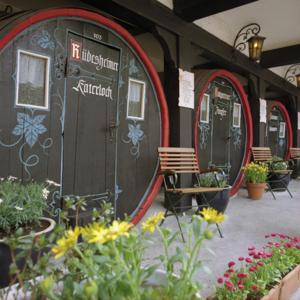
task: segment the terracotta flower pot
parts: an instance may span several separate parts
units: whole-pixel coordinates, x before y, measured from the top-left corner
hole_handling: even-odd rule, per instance
[[[265,191],[266,185],[266,183],[248,183],[246,184],[247,186],[248,194],[249,198],[254,199],[252,200],[257,200],[261,199]]]

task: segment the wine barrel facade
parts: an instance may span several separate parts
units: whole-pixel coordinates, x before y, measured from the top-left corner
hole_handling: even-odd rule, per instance
[[[156,176],[158,166],[157,149],[159,145],[168,146],[168,115],[166,102],[159,78],[146,54],[131,35],[121,26],[96,12],[81,9],[62,8],[33,12],[19,13],[0,22],[0,166],[0,177],[14,175],[24,181],[33,180],[41,181],[48,179],[61,183],[61,187],[52,194],[51,205],[58,211],[60,207],[60,197],[66,195],[78,195],[88,197],[91,209],[95,199],[111,201],[116,211],[116,217],[131,216],[134,222],[138,221],[152,202],[161,185],[161,178]]]
[[[250,159],[250,150],[252,143],[252,119],[247,97],[241,84],[237,78],[231,73],[225,70],[198,70],[195,74],[195,112],[194,135],[194,142],[201,168],[206,169],[209,167],[214,167],[221,168],[227,175],[229,183],[232,186],[230,194],[231,196],[236,194],[242,182],[243,177],[242,168]]]
[[[267,113],[267,118],[266,139],[265,144],[270,147],[272,151],[272,155],[277,156],[284,159],[289,159],[289,150],[293,144],[293,140],[292,127],[290,117],[288,112],[285,106],[281,102],[277,101],[269,101],[267,108],[268,112]]]

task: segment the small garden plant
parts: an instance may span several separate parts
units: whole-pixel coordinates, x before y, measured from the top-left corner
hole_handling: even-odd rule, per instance
[[[287,161],[284,161],[281,157],[277,156],[273,156],[272,158],[271,169],[274,170],[287,170],[289,166]]]
[[[0,232],[1,236],[9,234],[21,227],[33,224],[38,222],[39,218],[43,216],[44,211],[47,207],[47,198],[49,194],[49,187],[52,182],[44,183],[29,182],[25,184],[13,176],[6,179],[2,178],[0,182]]]
[[[252,246],[248,248],[248,257],[239,257],[238,259],[239,265],[234,261],[228,262],[228,268],[223,275],[217,279],[219,285],[216,290],[216,295],[218,300],[253,300],[260,299],[290,271],[300,263],[300,239],[297,237],[292,237],[278,233],[273,233],[265,237],[269,240],[263,250],[258,250]]]
[[[267,179],[268,173],[269,172],[268,167],[265,163],[260,163],[250,162],[252,163],[247,164],[243,169],[245,176],[245,181],[248,183],[265,183]]]
[[[223,188],[227,186],[228,184],[226,179],[225,176],[219,174],[209,173],[205,173],[207,174],[203,174],[199,175],[200,186],[203,187],[219,187]]]

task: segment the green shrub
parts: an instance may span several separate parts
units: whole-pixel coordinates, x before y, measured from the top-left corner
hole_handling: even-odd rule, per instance
[[[41,184],[33,182],[25,184],[13,177],[10,177],[6,179],[1,179],[0,186],[0,232],[9,233],[24,225],[37,222],[42,215],[44,210],[47,206],[46,200],[48,196],[49,192],[46,184]]]

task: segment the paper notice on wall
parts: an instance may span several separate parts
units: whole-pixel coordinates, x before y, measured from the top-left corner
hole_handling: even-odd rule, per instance
[[[298,112],[298,130],[300,130],[300,112]]]
[[[192,108],[193,110],[194,106],[194,73],[193,73],[179,69],[179,101],[178,105],[182,107]]]
[[[267,119],[266,103],[266,100],[262,99],[260,99],[260,122],[265,123],[266,123]]]

